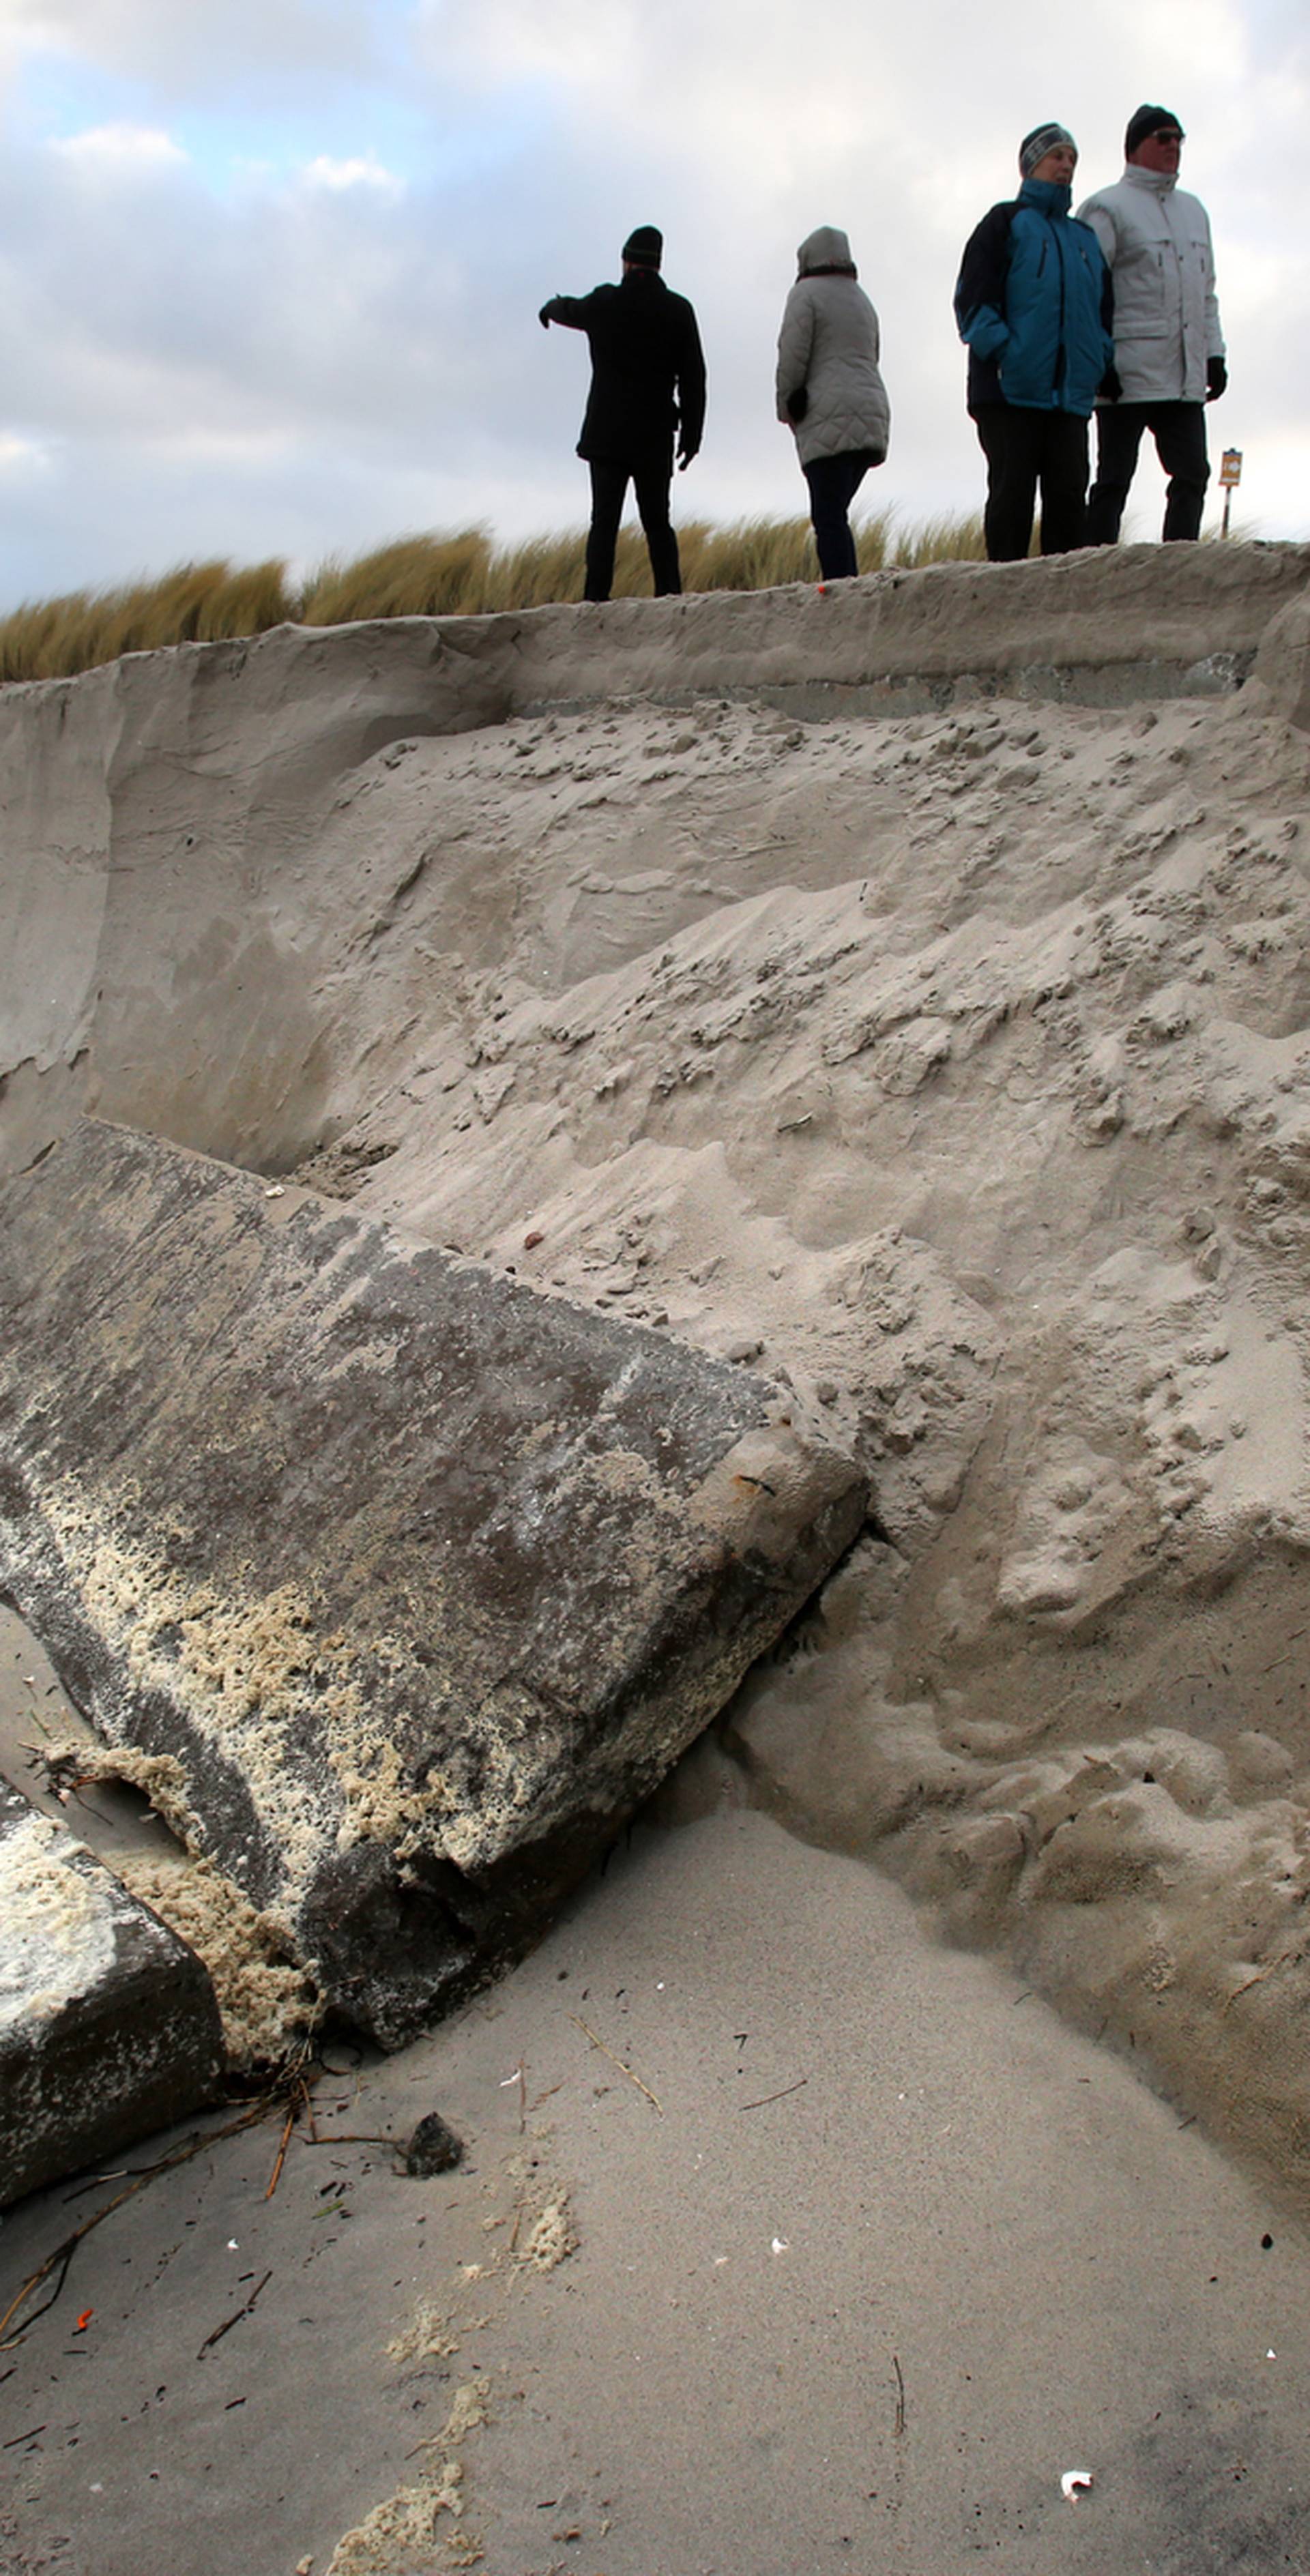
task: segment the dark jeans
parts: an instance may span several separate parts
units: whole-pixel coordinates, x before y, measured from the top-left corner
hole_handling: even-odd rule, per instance
[[[1041,489],[1041,551],[1044,556],[1069,551],[1085,544],[1085,499],[1088,470],[1087,420],[1064,411],[990,403],[980,406],[974,421],[988,464],[988,491],[984,522],[987,556],[992,562],[1025,559],[1030,547],[1037,489]]]
[[[879,461],[875,451],[851,451],[816,459],[802,466],[810,494],[811,516],[822,578],[837,579],[854,576],[857,571],[856,547],[848,519],[849,507],[867,471]]]
[[[1164,542],[1198,539],[1209,475],[1204,407],[1200,402],[1165,401],[1140,403],[1124,402],[1099,408],[1097,473],[1088,502],[1087,543],[1097,546],[1116,542],[1144,433],[1149,430],[1168,481],[1163,532]]]
[[[597,602],[609,600],[612,585],[616,545],[629,479],[633,482],[639,514],[646,540],[656,595],[678,594],[682,590],[677,542],[669,514],[671,474],[667,468],[636,467],[615,459],[591,460],[592,512],[586,552],[585,599]]]

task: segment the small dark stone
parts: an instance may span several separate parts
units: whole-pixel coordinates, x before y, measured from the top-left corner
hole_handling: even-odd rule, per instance
[[[419,2121],[406,2147],[404,2161],[406,2174],[415,2177],[426,2178],[454,2168],[461,2162],[464,2151],[463,2143],[438,2112],[432,2112]]]

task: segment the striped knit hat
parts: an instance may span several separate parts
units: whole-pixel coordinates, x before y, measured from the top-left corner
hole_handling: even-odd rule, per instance
[[[1055,122],[1047,122],[1032,131],[1024,138],[1019,151],[1019,166],[1022,177],[1026,179],[1049,151],[1061,145],[1065,145],[1077,150],[1073,137],[1065,127]]]

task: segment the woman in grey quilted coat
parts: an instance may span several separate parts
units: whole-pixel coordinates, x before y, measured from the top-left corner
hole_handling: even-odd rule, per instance
[[[877,313],[858,282],[846,232],[827,226],[816,229],[798,249],[798,278],[788,297],[779,337],[776,382],[777,418],[792,428],[808,489],[821,574],[828,580],[855,575],[858,564],[847,512],[867,470],[884,462],[888,447],[889,406],[878,364],[880,341]]]

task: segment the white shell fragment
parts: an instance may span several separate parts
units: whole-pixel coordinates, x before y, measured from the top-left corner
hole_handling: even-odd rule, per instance
[[[1060,2483],[1062,2496],[1068,2501],[1077,2502],[1080,2490],[1090,2490],[1094,2482],[1093,2473],[1083,2469],[1071,2469],[1061,2475]]]

